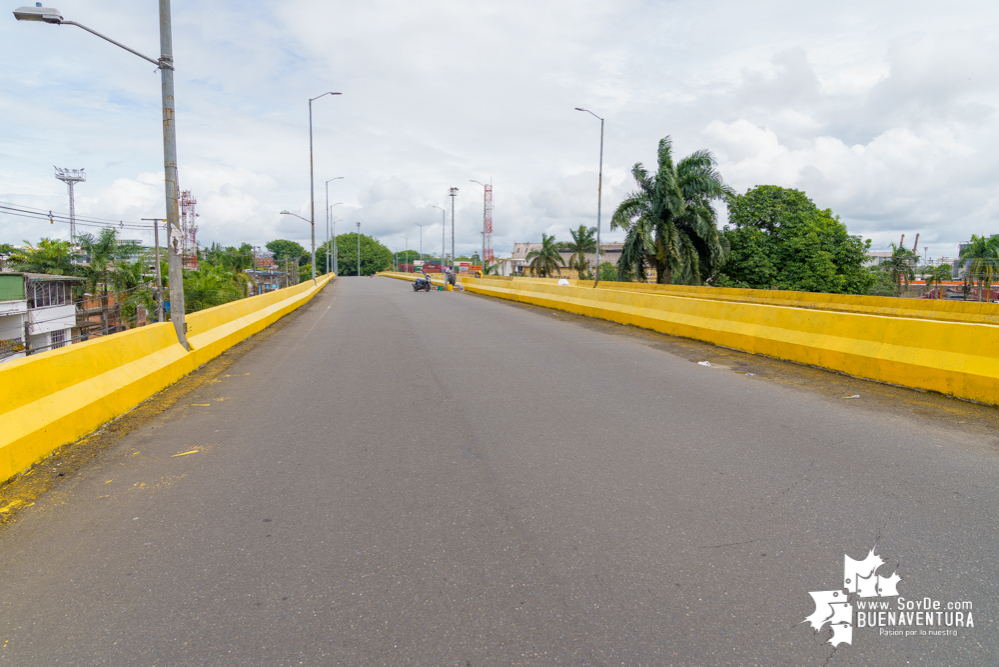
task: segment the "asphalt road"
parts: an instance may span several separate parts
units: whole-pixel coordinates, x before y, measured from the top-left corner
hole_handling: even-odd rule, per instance
[[[0,665],[984,665],[999,664],[997,502],[999,447],[994,432],[958,428],[962,403],[916,419],[829,391],[706,366],[648,343],[649,338],[466,293],[414,293],[407,282],[349,277],[336,282],[260,344],[60,483],[0,531]],[[914,626],[912,636],[881,636],[876,628],[854,627],[852,644],[829,647],[830,627],[818,633],[801,622],[815,609],[808,592],[842,588],[844,555],[861,560],[873,546],[886,562],[878,574],[899,573],[902,598],[972,602],[974,626],[943,637]]]

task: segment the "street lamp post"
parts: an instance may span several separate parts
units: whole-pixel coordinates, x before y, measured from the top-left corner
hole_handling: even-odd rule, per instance
[[[442,246],[441,267],[441,271],[443,272],[445,256],[446,256],[446,211],[444,208],[434,205],[430,205],[434,208],[442,211]]]
[[[595,277],[594,288],[598,285],[599,281],[600,259],[600,236],[601,214],[602,178],[602,164],[604,131],[604,118],[598,116],[591,111],[581,108],[576,108],[576,110],[589,113],[600,120],[601,133],[600,134],[600,155],[598,185],[598,204],[597,227],[596,261],[595,268]]]
[[[449,195],[452,200],[452,247],[451,260],[452,258],[451,267],[452,273],[455,272],[455,213],[455,201],[458,191],[458,187],[451,187],[449,190]]]
[[[326,232],[327,236],[326,247],[326,272],[330,272],[330,239],[329,235],[330,231],[330,210],[328,186],[331,181],[345,178],[341,176],[330,179],[325,182],[326,198]]]
[[[483,186],[484,190],[483,220],[482,243],[482,252],[480,260],[485,269],[485,245],[486,223],[487,213],[486,186],[485,184],[475,180],[471,180],[469,181]]]
[[[36,21],[59,25],[74,25],[156,65],[161,73],[166,212],[168,239],[168,266],[171,319],[179,342],[186,350],[190,349],[186,336],[186,328],[183,286],[183,271],[180,250],[180,235],[177,183],[177,166],[175,116],[174,71],[172,52],[172,29],[170,0],[159,0],[161,57],[157,60],[147,56],[124,45],[84,25],[71,21],[65,21],[57,9],[38,6],[17,8],[13,13],[18,21]]]
[[[360,233],[361,221],[356,221],[357,231],[357,274],[359,278],[361,275],[361,265],[360,242]]]
[[[343,203],[342,202],[338,202],[329,206],[328,211],[328,216],[330,220],[330,224],[332,231],[332,244],[330,244],[328,240],[327,250],[331,253],[332,261],[328,257],[327,264],[328,270],[332,270],[334,275],[338,275],[337,271],[336,242],[335,225],[338,220],[332,218],[332,208]]]
[[[279,213],[282,215],[291,215],[300,219],[308,223],[312,223],[313,239],[313,279],[315,279],[315,266],[314,235],[314,222],[312,222],[308,219],[304,217],[286,210],[283,210]]]
[[[423,256],[422,249],[422,231],[423,225],[418,223],[413,223],[420,228],[420,237],[419,256],[422,263],[422,257]]]
[[[310,98],[308,103],[309,109],[309,132],[310,154],[310,222],[311,224],[312,278],[315,284],[316,278],[315,245],[315,227],[314,204],[314,180],[313,157],[313,138],[312,115],[312,102],[326,95],[339,95],[342,93],[336,92],[326,92],[315,98]]]

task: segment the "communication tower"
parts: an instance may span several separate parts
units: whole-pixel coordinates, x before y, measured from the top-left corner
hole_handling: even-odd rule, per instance
[[[86,182],[86,175],[84,169],[66,169],[55,167],[55,177],[67,184],[69,195],[70,227],[70,239],[72,243],[76,238],[75,217],[75,204],[74,187],[77,182]]]
[[[196,217],[196,201],[190,190],[182,191],[180,204],[181,212],[181,245],[182,265],[184,269],[197,270],[198,266],[196,234],[197,230]]]
[[[493,260],[492,236],[493,192],[492,184],[485,185],[485,203],[484,226],[484,254],[483,261],[485,266]]]

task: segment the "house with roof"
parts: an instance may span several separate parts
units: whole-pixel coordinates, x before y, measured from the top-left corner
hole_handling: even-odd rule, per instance
[[[85,281],[80,277],[27,273],[0,273],[0,363],[35,353],[57,348],[73,343],[73,330],[76,325],[77,310],[72,293],[72,287]]]

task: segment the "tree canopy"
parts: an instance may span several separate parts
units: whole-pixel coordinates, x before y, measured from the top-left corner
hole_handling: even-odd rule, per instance
[[[389,268],[393,265],[393,254],[387,247],[372,237],[360,234],[361,257],[361,275],[371,275]],[[336,242],[338,265],[341,276],[357,276],[357,260],[358,234],[353,232],[337,235]],[[324,273],[330,271],[332,267],[326,268],[326,247],[324,243],[321,250],[317,248],[316,260],[317,264],[317,273]]]
[[[303,265],[307,263],[311,266],[311,252],[307,251],[301,244],[293,241],[282,239],[277,239],[267,243],[265,247],[270,251],[274,253],[274,259],[281,267],[285,258],[298,258],[299,265]]]
[[[815,292],[867,294],[876,279],[863,265],[870,242],[849,234],[845,225],[829,209],[821,210],[801,191],[769,185],[753,187],[743,195],[734,195],[729,198],[729,221],[722,233],[730,250],[728,258],[713,284],[723,286],[768,289],[774,286],[787,290]]]

